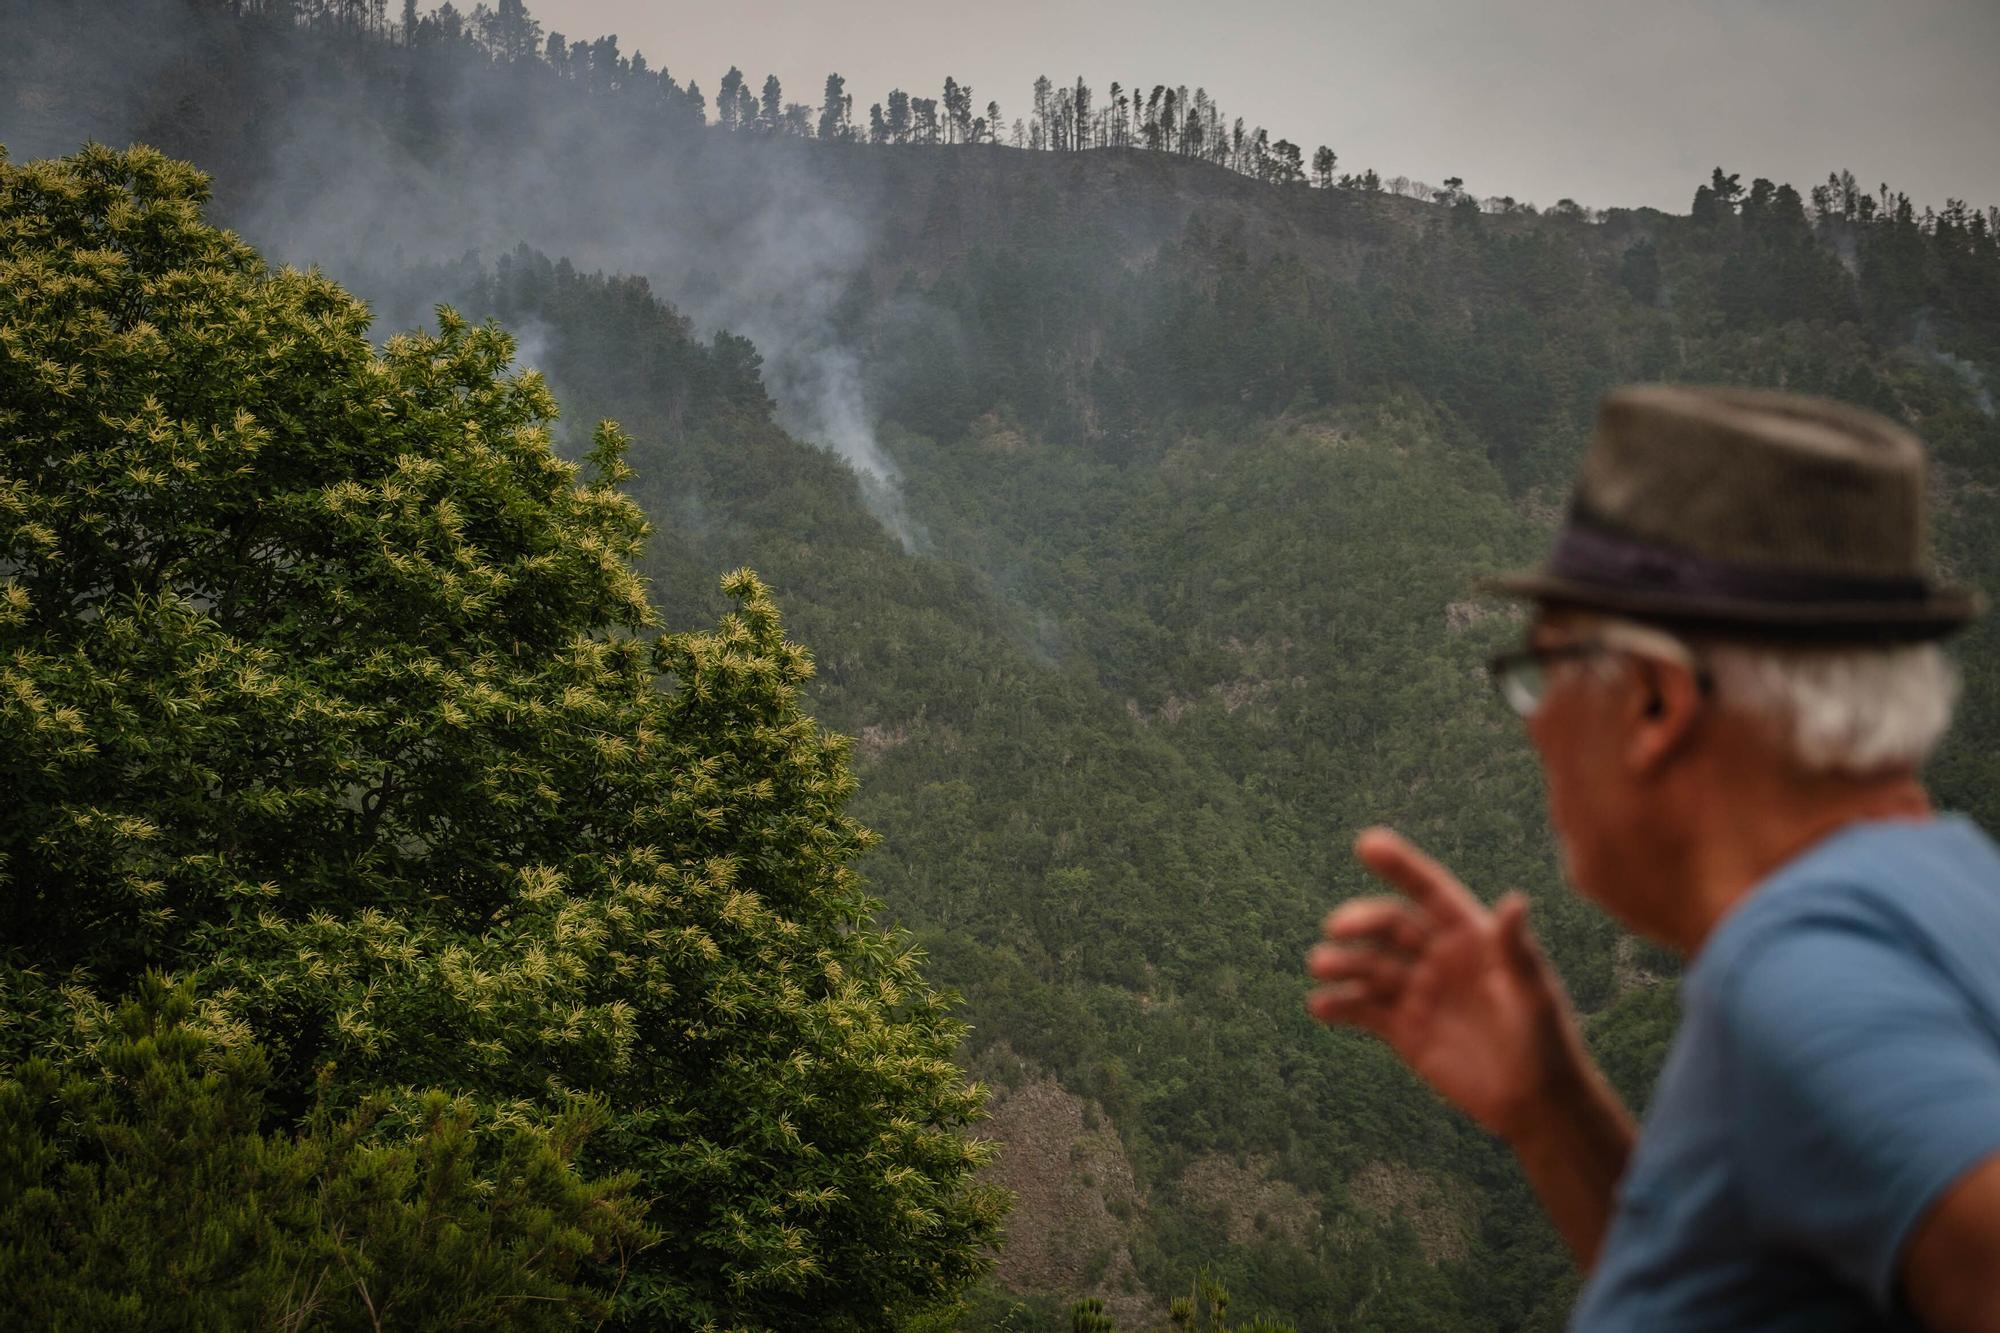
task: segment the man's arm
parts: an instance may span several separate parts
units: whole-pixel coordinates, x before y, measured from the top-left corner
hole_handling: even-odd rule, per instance
[[[1931,1333],[2000,1333],[2000,1154],[1991,1155],[1954,1182],[1914,1231],[1900,1268],[1900,1283],[1905,1303]]]
[[[1609,1224],[1616,1190],[1637,1136],[1632,1119],[1589,1058],[1562,985],[1535,945],[1526,924],[1526,899],[1511,894],[1490,912],[1444,868],[1389,829],[1372,829],[1357,839],[1356,852],[1369,870],[1401,891],[1404,899],[1372,898],[1348,901],[1327,917],[1324,941],[1307,957],[1308,972],[1323,983],[1308,999],[1308,1008],[1324,1022],[1352,1024],[1376,1033],[1439,1094],[1510,1144],[1558,1229],[1585,1268],[1594,1263]]]
[[[1543,1207],[1585,1272],[1594,1267],[1614,1210],[1616,1191],[1626,1169],[1638,1135],[1631,1115],[1597,1069],[1581,1051],[1580,1042],[1576,1061],[1507,1138]]]

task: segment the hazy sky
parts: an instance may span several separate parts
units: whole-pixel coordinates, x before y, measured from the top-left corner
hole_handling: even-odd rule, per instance
[[[1138,4],[1051,0],[886,6],[776,0],[529,0],[532,13],[573,40],[610,32],[710,95],[733,62],[760,88],[765,73],[777,73],[789,100],[817,104],[827,71],[845,74],[859,118],[894,85],[934,97],[947,74],[972,85],[977,107],[997,97],[1008,122],[1028,111],[1034,76],[1044,72],[1059,83],[1081,75],[1101,94],[1108,83],[1204,85],[1228,112],[1312,149],[1325,142],[1340,154],[1341,170],[1373,168],[1435,182],[1460,174],[1477,194],[1506,194],[1545,205],[1567,195],[1589,205],[1648,204],[1681,211],[1713,165],[1808,187],[1844,165],[1870,187],[1884,179],[1926,204],[1961,195],[1983,206],[2000,200],[2000,0],[1240,0]]]

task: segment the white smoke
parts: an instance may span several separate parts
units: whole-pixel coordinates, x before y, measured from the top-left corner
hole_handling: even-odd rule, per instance
[[[274,259],[321,266],[338,279],[392,274],[405,266],[504,255],[521,243],[582,269],[641,275],[707,333],[722,328],[750,339],[764,359],[765,381],[788,431],[837,454],[853,468],[868,506],[908,549],[923,538],[905,512],[899,470],[884,446],[865,386],[871,376],[861,332],[840,319],[843,298],[870,280],[869,264],[899,206],[892,190],[829,161],[843,146],[709,128],[669,127],[605,98],[582,98],[548,80],[447,61],[418,68],[405,85],[409,105],[384,105],[381,91],[342,59],[295,68],[280,56],[287,93],[244,141],[244,161],[217,160],[197,142],[161,144],[215,170],[218,215]],[[70,152],[88,136],[111,144],[150,138],[186,94],[184,74],[206,56],[175,5],[133,6],[133,30],[118,37],[117,100],[36,94],[57,109],[27,124],[0,123],[17,155]],[[515,327],[518,367],[544,363],[557,330]],[[396,291],[399,313],[423,311],[450,293]],[[423,124],[442,127],[440,146],[424,144]],[[505,125],[506,135],[466,133],[465,127]]]
[[[516,370],[543,370],[549,359],[553,332],[546,323],[536,318],[528,317],[510,321],[507,330],[516,344],[511,366]]]
[[[677,292],[693,317],[709,328],[725,328],[749,338],[763,355],[765,384],[778,404],[778,422],[797,438],[832,451],[855,470],[866,505],[908,551],[920,547],[924,535],[906,512],[898,466],[880,442],[879,415],[869,401],[855,331],[841,326],[842,303],[857,284],[866,284],[873,233],[862,218],[827,194],[823,176],[793,143],[742,143],[737,150],[754,165],[743,174],[747,207],[727,235],[728,262],[717,267],[706,249],[692,252],[705,263],[702,281],[683,280],[668,272],[655,279],[667,292]]]
[[[922,532],[908,517],[902,496],[900,471],[880,444],[875,415],[867,403],[856,354],[835,342],[791,343],[753,337],[760,347],[778,349],[766,352],[767,382],[779,404],[779,422],[796,438],[828,448],[851,464],[859,479],[865,502],[908,552],[924,545]]]
[[[1988,418],[1994,417],[1996,411],[1994,398],[1979,368],[1971,362],[1955,354],[1935,349],[1924,349],[1926,354],[1934,363],[1953,372],[1968,389],[1980,411]]]
[[[1911,349],[1934,365],[1951,372],[1967,390],[1980,412],[1988,418],[1994,418],[1996,411],[1994,398],[1979,367],[1967,359],[1938,347],[1930,313],[1927,307],[1919,312],[1910,344]]]

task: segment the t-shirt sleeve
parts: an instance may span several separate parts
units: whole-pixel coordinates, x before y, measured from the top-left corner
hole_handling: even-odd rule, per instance
[[[1951,1183],[2000,1147],[2000,1049],[1962,992],[1906,940],[1872,922],[1836,919],[1790,923],[1742,959],[1721,998],[1737,1168],[1751,1227],[1766,1242],[1812,1257],[1888,1311],[1894,1307],[1900,1256],[1914,1228]]]

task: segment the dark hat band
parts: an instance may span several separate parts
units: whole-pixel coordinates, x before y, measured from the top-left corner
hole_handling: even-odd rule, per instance
[[[1751,603],[1873,604],[1926,602],[1931,592],[1923,578],[1884,577],[1748,567],[1660,546],[1648,541],[1578,522],[1574,513],[1558,536],[1547,571],[1554,577],[1619,590]]]

